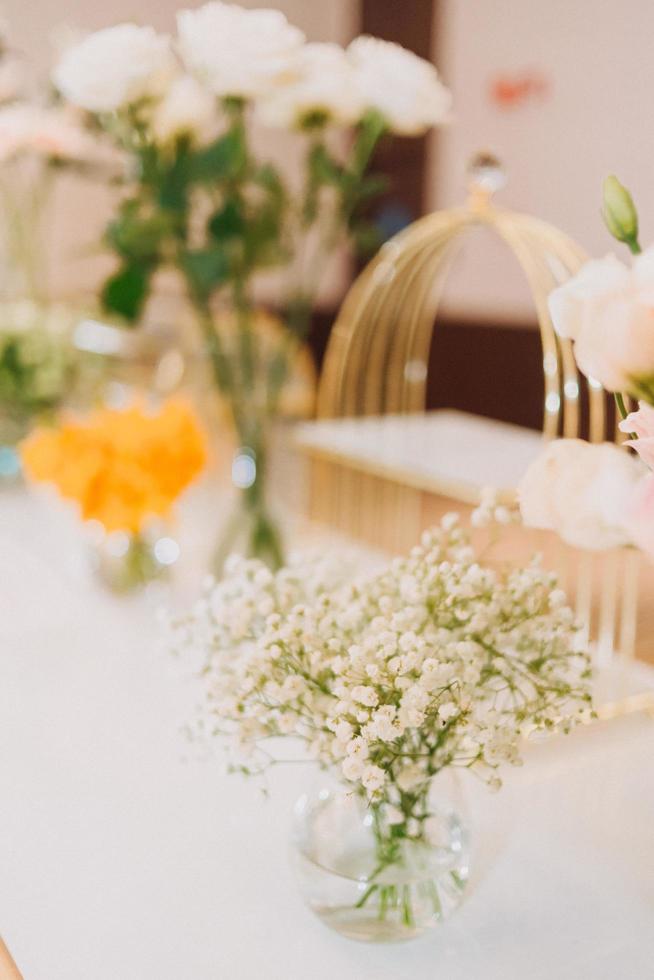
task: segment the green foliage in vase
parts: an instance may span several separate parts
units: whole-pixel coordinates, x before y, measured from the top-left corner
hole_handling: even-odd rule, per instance
[[[230,407],[239,443],[256,457],[257,481],[265,474],[266,425],[277,413],[281,394],[297,344],[306,336],[315,300],[335,251],[342,246],[369,252],[379,245],[379,233],[367,216],[371,202],[386,187],[385,179],[368,173],[378,140],[393,133],[417,136],[446,119],[451,99],[432,66],[396,45],[361,37],[346,51],[333,44],[305,44],[303,35],[277,11],[252,11],[214,0],[201,8],[179,12],[176,46],[151,28],[125,24],[91,34],[67,52],[53,75],[56,87],[71,103],[88,112],[90,126],[109,135],[123,153],[127,162],[124,198],[106,233],[105,242],[117,258],[117,267],[102,289],[104,308],[134,325],[143,317],[157,271],[175,269],[195,310],[214,380]],[[273,356],[263,358],[254,323],[254,286],[258,276],[274,270],[288,329]],[[291,132],[301,161],[299,176],[276,165],[263,150],[266,126]],[[217,326],[216,312],[222,306],[235,313],[239,343],[228,343]],[[269,520],[252,520],[256,540],[271,541]],[[247,497],[259,509],[261,492]]]
[[[27,300],[6,304],[1,308],[0,337],[0,410],[6,418],[30,420],[33,416],[53,410],[62,400],[69,388],[74,370],[74,360],[70,346],[69,332],[72,325],[70,312],[61,306],[46,308]]]

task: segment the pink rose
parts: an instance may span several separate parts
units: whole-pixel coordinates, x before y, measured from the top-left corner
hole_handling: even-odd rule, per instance
[[[635,450],[650,469],[654,470],[654,407],[640,401],[639,410],[628,415],[628,417],[620,423],[620,430],[625,433],[633,434],[637,437],[628,442],[629,446]]]
[[[654,376],[654,246],[635,258],[630,268],[613,256],[587,262],[576,275],[549,295],[549,310],[557,334],[574,341],[576,362],[585,375],[599,381],[607,391],[637,392],[636,382],[650,384]]]
[[[518,495],[523,522],[526,526],[555,531],[567,543],[575,547],[591,550],[604,550],[631,544],[631,528],[626,525],[631,519],[637,486],[649,475],[643,465],[623,449],[611,443],[593,444],[580,440],[562,439],[551,441],[542,454],[531,464],[519,485]]]
[[[654,560],[654,473],[639,481],[630,499],[629,506],[630,514],[628,522],[628,529],[634,544],[644,552],[650,560]]]

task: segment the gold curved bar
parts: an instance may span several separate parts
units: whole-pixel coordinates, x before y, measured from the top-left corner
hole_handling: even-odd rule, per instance
[[[538,218],[495,207],[486,191],[475,187],[465,207],[438,212],[417,221],[385,244],[351,287],[334,326],[326,354],[318,397],[318,418],[414,413],[425,411],[429,357],[443,289],[454,258],[470,233],[483,226],[496,234],[512,251],[530,287],[537,317],[542,347],[544,383],[543,432],[546,438],[585,437],[594,442],[617,438],[615,431],[607,432],[606,394],[599,383],[578,373],[571,342],[557,337],[548,310],[548,293],[577,271],[587,258],[581,247],[561,231]],[[598,557],[561,550],[552,560],[566,569],[572,600],[598,648],[598,656],[607,661],[617,649],[629,658],[635,649],[639,555],[616,554]],[[315,474],[323,515],[330,513],[339,527],[357,534],[363,528],[372,543],[381,518],[385,523],[385,544],[393,549],[406,544],[400,529],[420,532],[425,520],[425,504],[414,487],[359,471],[355,473],[344,463],[322,459]],[[589,406],[586,420],[581,406]]]

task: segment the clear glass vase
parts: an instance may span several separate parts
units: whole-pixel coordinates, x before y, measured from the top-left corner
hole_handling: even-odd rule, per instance
[[[459,905],[467,882],[469,849],[467,832],[457,813],[448,805],[429,798],[429,816],[411,830],[411,836],[387,821],[384,805],[373,807],[348,786],[326,780],[312,793],[304,795],[296,803],[293,842],[293,861],[302,894],[307,905],[324,924],[348,938],[373,942],[392,942],[415,938],[434,927]]]
[[[137,591],[152,582],[166,578],[180,555],[179,544],[163,530],[155,528],[136,533],[119,531],[108,533],[100,526],[93,529],[91,547],[91,564],[101,582],[112,591],[121,594]]]
[[[238,553],[250,558],[257,558],[276,571],[283,563],[283,544],[279,526],[269,507],[267,494],[265,456],[261,450],[257,452],[249,447],[240,447],[234,454],[231,471],[232,483],[236,492],[234,507],[222,530],[214,556],[213,570],[217,577],[221,575],[226,559],[233,553]]]
[[[13,415],[0,405],[0,487],[14,487],[20,484],[22,477],[22,467],[20,455],[18,449],[18,444],[28,432],[28,424],[27,420]]]

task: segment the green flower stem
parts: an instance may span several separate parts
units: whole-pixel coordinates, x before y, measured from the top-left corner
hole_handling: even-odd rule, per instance
[[[369,113],[361,123],[345,171],[349,179],[339,190],[341,195],[340,206],[332,209],[326,215],[319,203],[320,191],[330,183],[326,180],[320,183],[310,165],[306,167],[307,177],[298,220],[296,224],[304,237],[309,236],[314,229],[318,229],[317,244],[306,260],[300,263],[298,279],[291,284],[290,295],[288,331],[270,365],[268,377],[268,412],[274,412],[288,373],[293,345],[306,339],[311,323],[311,315],[318,287],[324,268],[346,235],[353,212],[359,199],[367,168],[377,146],[387,127],[382,117],[376,113]],[[318,150],[325,150],[324,133],[319,130],[311,133],[307,159]],[[302,256],[302,247],[298,243],[296,250]]]
[[[623,394],[620,392],[615,392],[615,401],[622,420],[624,420],[627,418],[628,414],[625,403]]]
[[[370,885],[369,886],[358,901],[355,903],[355,908],[359,909],[364,907],[369,897],[377,890],[379,886],[375,883]],[[375,872],[375,874],[382,870],[381,867],[378,872]]]
[[[404,828],[410,819],[416,819],[421,822],[429,815],[427,800],[429,788],[425,787],[413,793],[402,793],[399,806],[405,816],[404,825],[385,826],[383,816],[383,804],[372,805],[373,824],[378,862],[368,880],[368,886],[353,907],[362,910],[374,896],[377,901],[377,918],[384,922],[390,910],[399,909],[402,921],[407,928],[413,928],[415,924],[411,884],[403,884],[400,890],[395,884],[381,884],[378,880],[383,872],[394,865],[401,866],[403,858],[402,849],[402,841],[419,841],[419,837],[409,837]],[[435,913],[439,916],[443,914],[438,892],[434,883],[430,881],[429,886]]]

